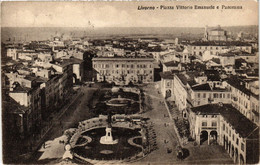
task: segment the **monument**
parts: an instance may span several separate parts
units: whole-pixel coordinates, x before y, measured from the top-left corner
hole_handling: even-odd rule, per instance
[[[101,137],[100,139],[100,143],[103,144],[111,145],[116,144],[118,143],[118,139],[114,140],[113,141],[112,130],[111,119],[111,115],[109,112],[107,122],[108,124],[106,128],[106,135]]]

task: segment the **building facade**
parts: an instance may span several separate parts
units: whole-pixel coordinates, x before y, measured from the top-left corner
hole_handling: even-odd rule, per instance
[[[174,96],[173,92],[174,86],[174,76],[172,72],[162,72],[161,74],[160,72],[161,79],[161,83],[160,87],[162,95],[163,95],[163,97],[169,100],[173,100],[173,96]]]
[[[202,106],[191,108],[189,114],[190,128],[191,136],[195,139],[198,144],[202,145],[206,143],[208,144],[218,144],[224,147],[226,151],[230,156],[235,163],[243,164],[247,164],[258,163],[259,159],[259,148],[258,150],[259,142],[259,127],[251,121],[229,104],[208,104]]]
[[[100,82],[104,81],[118,83],[128,84],[129,82],[136,83],[144,83],[153,82],[154,78],[154,59],[152,58],[123,58],[125,57],[120,58],[98,57],[99,58],[94,58],[92,59],[93,63],[93,68],[96,70],[97,74],[97,81]]]

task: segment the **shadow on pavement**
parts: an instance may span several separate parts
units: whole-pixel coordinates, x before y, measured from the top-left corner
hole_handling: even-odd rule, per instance
[[[188,149],[184,148],[182,148],[183,154],[183,159],[187,158],[190,154]]]

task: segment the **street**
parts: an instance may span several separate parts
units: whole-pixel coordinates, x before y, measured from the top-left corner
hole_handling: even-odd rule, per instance
[[[198,163],[202,162],[205,163],[209,162],[224,163],[232,163],[232,161],[222,148],[219,146],[210,146],[204,145],[195,147],[190,143],[183,147],[187,151],[185,160],[179,160],[176,155],[176,149],[179,144],[178,143],[177,136],[174,130],[173,122],[170,118],[167,110],[164,103],[164,99],[160,93],[158,93],[158,89],[155,89],[155,83],[153,83],[143,87],[145,95],[146,112],[141,116],[149,118],[151,119],[148,121],[153,123],[156,136],[157,149],[153,151],[145,157],[138,161],[132,164],[177,164],[183,164]],[[60,117],[54,124],[52,129],[48,132],[45,138],[46,143],[50,147],[46,149],[43,154],[39,153],[36,158],[35,163],[58,163],[61,159],[64,153],[64,144],[60,144],[59,141],[62,139],[63,131],[70,128],[76,128],[79,122],[93,117],[93,114],[89,110],[88,106],[89,101],[93,94],[98,88],[81,87],[79,92],[81,92],[80,96],[76,99]]]
[[[93,114],[89,111],[88,104],[89,99],[91,98],[94,92],[97,88],[92,88],[84,87],[82,86],[79,90],[82,94],[72,103],[64,113],[60,115],[60,118],[55,120],[53,126],[50,130],[46,135],[44,139],[45,142],[52,141],[58,141],[54,138],[58,138],[63,135],[63,131],[70,128],[76,128],[79,122],[83,120],[85,120],[91,118]],[[61,159],[64,153],[64,144],[57,145],[57,144],[53,142],[53,147],[48,149],[48,152],[44,152],[43,156],[42,153],[38,153],[36,157],[35,158],[34,163],[57,163],[56,159]],[[47,159],[43,159],[43,158],[43,157]],[[37,159],[41,158],[41,160]]]
[[[144,88],[146,100],[150,100],[151,110],[142,115],[149,118],[154,124],[155,131],[157,136],[158,149],[149,154],[145,158],[140,161],[140,163],[151,164],[196,164],[200,163],[207,164],[213,162],[219,164],[232,164],[233,162],[228,155],[221,146],[216,145],[214,146],[203,145],[194,147],[193,143],[189,143],[183,147],[186,152],[186,158],[183,160],[179,160],[176,155],[176,148],[178,144],[177,137],[173,127],[173,122],[170,118],[165,116],[169,115],[165,106],[165,104],[162,104],[163,100],[163,96],[157,91],[160,89],[155,89],[156,83],[152,83],[145,87]],[[167,148],[169,148],[173,151],[171,153],[167,153]],[[165,143],[164,140],[169,141],[168,143]]]

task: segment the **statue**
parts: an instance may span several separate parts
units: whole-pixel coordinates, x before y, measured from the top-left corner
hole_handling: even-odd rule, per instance
[[[112,123],[112,117],[111,112],[108,112],[107,126],[106,129],[106,135],[101,137],[100,142],[101,144],[105,144],[110,145],[116,144],[118,143],[118,139],[114,140],[113,141],[112,132],[112,126],[111,121]]]

